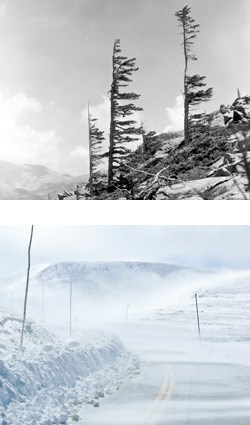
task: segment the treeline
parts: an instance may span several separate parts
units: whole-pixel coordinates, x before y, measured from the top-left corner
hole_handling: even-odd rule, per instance
[[[135,113],[143,110],[143,108],[135,104],[140,99],[140,95],[126,89],[132,81],[133,74],[139,70],[136,66],[136,58],[130,59],[122,54],[120,39],[116,39],[114,43],[112,59],[112,80],[110,94],[110,121],[109,144],[108,152],[103,152],[104,132],[99,129],[97,124],[98,122],[97,118],[92,115],[88,107],[89,143],[90,173],[89,184],[90,196],[94,196],[96,186],[101,177],[101,173],[99,167],[105,157],[108,161],[108,171],[106,176],[107,184],[107,188],[111,190],[119,185],[119,181],[117,178],[117,173],[126,162],[126,158],[131,154],[130,143],[140,140],[142,141],[142,152],[144,152],[151,139],[157,134],[153,131],[147,132],[144,128],[142,122],[135,119]],[[213,94],[213,88],[206,88],[205,77],[198,74],[188,75],[190,61],[195,61],[198,59],[192,51],[194,40],[199,32],[199,26],[191,16],[191,7],[185,6],[184,8],[176,12],[177,21],[181,28],[181,32],[184,60],[184,77],[183,86],[184,108],[184,139],[186,144],[189,144],[191,139],[191,128],[192,120],[197,117],[194,113],[195,108],[202,102],[210,100]]]

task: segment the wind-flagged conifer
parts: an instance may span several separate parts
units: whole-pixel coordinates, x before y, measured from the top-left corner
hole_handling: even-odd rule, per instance
[[[120,40],[116,39],[114,44],[112,62],[113,71],[112,76],[112,83],[110,92],[111,110],[110,133],[110,143],[108,157],[109,157],[108,180],[109,185],[113,180],[115,172],[120,166],[121,162],[125,159],[130,152],[128,144],[135,141],[140,140],[139,135],[141,135],[141,127],[136,127],[137,122],[133,117],[134,113],[143,109],[133,104],[133,102],[138,100],[141,96],[133,92],[122,92],[121,89],[127,87],[132,81],[132,74],[139,70],[135,65],[136,58],[129,59],[121,54]]]
[[[102,144],[105,139],[104,135],[104,131],[99,130],[96,124],[98,120],[92,116],[89,109],[89,104],[88,107],[88,116],[89,138],[89,184],[90,196],[93,196],[95,183],[100,172],[99,170],[99,166],[102,161],[103,156],[102,151]]]
[[[192,47],[194,43],[194,40],[199,32],[199,24],[195,24],[195,20],[190,15],[191,9],[189,6],[185,6],[184,8],[178,11],[175,15],[182,29],[184,57],[185,62],[184,73],[184,131],[185,143],[188,144],[190,140],[190,113],[191,107],[194,107],[198,105],[202,102],[206,102],[212,97],[213,89],[208,87],[207,91],[203,89],[206,85],[204,81],[205,77],[197,74],[190,76],[188,74],[188,65],[190,60],[196,61],[197,57],[192,52]]]

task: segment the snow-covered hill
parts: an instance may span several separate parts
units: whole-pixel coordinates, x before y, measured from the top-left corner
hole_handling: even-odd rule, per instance
[[[134,315],[144,315],[148,317],[150,311],[158,310],[157,317],[180,321],[180,326],[184,325],[192,329],[196,329],[196,321],[194,299],[194,291],[198,293],[201,305],[207,301],[208,305],[203,316],[205,323],[209,323],[210,319],[217,323],[222,332],[222,326],[219,318],[224,314],[224,323],[231,323],[227,318],[227,314],[234,320],[239,318],[239,304],[233,302],[242,296],[242,303],[246,303],[243,316],[250,304],[250,291],[248,281],[250,281],[250,272],[237,270],[221,270],[199,271],[168,264],[157,263],[127,262],[100,262],[96,263],[84,262],[64,262],[50,265],[33,267],[31,277],[28,307],[28,314],[39,321],[44,319],[47,324],[59,325],[68,328],[69,322],[69,310],[70,282],[72,286],[72,325],[75,330],[85,327],[98,327],[111,322],[125,322],[128,308],[129,321]],[[2,278],[0,284],[0,295],[2,304],[18,312],[22,311],[25,282],[25,270],[20,274]],[[217,291],[217,296],[213,296],[213,291]],[[201,294],[211,294],[205,296]]]
[[[73,177],[67,174],[62,174],[54,171],[44,166],[36,164],[17,164],[1,160],[0,163],[0,199],[48,199],[48,195],[51,194],[52,198],[55,197],[55,194],[62,190],[72,190],[75,184],[83,181],[87,182],[87,176],[79,176]]]
[[[33,425],[37,424],[48,425],[55,423],[66,423],[67,418],[71,416],[77,416],[77,407],[114,390],[120,378],[137,371],[138,365],[137,358],[131,357],[119,339],[112,334],[102,331],[83,331],[70,340],[62,340],[31,321],[27,321],[23,349],[19,350],[21,319],[18,315],[11,314],[6,311],[0,310],[0,330],[1,334],[0,357],[0,416],[2,420],[1,424],[24,425]]]
[[[66,283],[70,281],[75,285],[82,289],[86,293],[92,293],[101,295],[102,292],[107,293],[112,292],[119,293],[130,290],[145,290],[155,286],[155,281],[158,277],[163,279],[171,273],[184,270],[184,268],[176,265],[161,263],[139,262],[64,262],[51,265],[43,270],[37,277],[40,281],[42,279],[51,282],[57,282]]]
[[[162,308],[153,313],[151,317],[168,322],[170,326],[175,326],[192,333],[197,333],[196,312],[194,293],[197,293],[202,338],[210,341],[227,342],[231,341],[242,342],[250,342],[250,336],[249,324],[250,316],[250,271],[234,270],[236,271],[221,271],[219,275],[214,279],[196,281],[193,286],[182,296],[178,299],[178,304]]]
[[[179,266],[159,263],[127,262],[64,262],[45,266],[32,267],[29,297],[28,313],[37,320],[41,320],[43,316],[43,295],[44,297],[45,321],[55,324],[61,324],[68,326],[69,295],[70,283],[72,283],[73,323],[74,327],[79,327],[83,322],[86,327],[100,325],[104,322],[112,320],[124,321],[127,305],[130,304],[130,311],[139,312],[161,306],[176,288],[186,282],[191,272],[192,280],[197,273]],[[24,270],[16,274],[1,278],[0,293],[2,304],[8,307],[12,307],[15,311],[22,312],[23,296],[26,270]]]

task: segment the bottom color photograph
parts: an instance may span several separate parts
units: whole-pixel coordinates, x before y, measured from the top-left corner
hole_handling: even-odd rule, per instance
[[[41,425],[64,424],[97,425],[249,425],[250,411],[250,226],[45,226],[0,226],[0,249],[1,261],[0,288],[0,425]]]

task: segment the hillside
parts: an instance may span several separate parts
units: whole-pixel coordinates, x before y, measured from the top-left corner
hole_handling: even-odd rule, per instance
[[[191,138],[189,144],[185,144],[183,132],[172,132],[157,134],[153,131],[145,132],[144,141],[135,151],[130,153],[117,171],[113,183],[107,185],[107,176],[101,175],[95,185],[94,197],[90,198],[84,187],[81,199],[140,200],[236,200],[249,198],[248,189],[250,174],[248,159],[250,148],[249,138],[250,134],[250,96],[244,96],[235,100],[232,105],[222,105],[220,110],[207,114],[195,114],[190,124],[190,130]],[[236,112],[237,105],[244,110],[245,117],[238,120]]]
[[[159,309],[150,316],[162,321],[166,320],[169,325],[173,325],[191,333],[196,332],[197,328],[194,325],[196,317],[194,293],[198,293],[198,298],[201,332],[203,340],[221,342],[219,343],[232,341],[245,343],[249,344],[250,338],[250,333],[248,325],[250,302],[250,285],[249,280],[250,274],[249,270],[243,271],[239,270],[230,272],[225,271],[221,273],[220,279],[208,282],[197,281],[191,291],[179,299],[178,306],[170,306],[166,309]]]
[[[36,164],[17,164],[1,160],[0,163],[0,199],[48,199],[48,195],[52,199],[58,199],[57,194],[62,190],[66,190],[73,191],[76,183],[83,182],[87,180],[86,176],[81,176],[73,177],[67,174],[62,174],[54,171],[44,166]]]
[[[247,179],[242,155],[239,149],[238,138],[242,139],[242,125],[225,127],[220,111],[205,116],[192,130],[192,140],[189,145],[185,145],[183,137],[180,132],[172,133],[163,133],[152,138],[145,153],[141,152],[141,147],[131,154],[127,162],[122,168],[115,190],[109,189],[109,194],[102,192],[95,199],[107,199],[164,200],[179,200],[183,199],[198,200],[218,200],[243,199],[247,196]],[[249,134],[248,127],[243,127]]]
[[[64,262],[51,265],[38,274],[37,279],[55,280],[65,282],[67,282],[70,278],[74,283],[84,285],[87,283],[106,282],[115,289],[119,289],[120,282],[124,280],[128,289],[131,283],[127,280],[128,276],[137,281],[141,281],[147,275],[163,278],[167,276],[171,273],[180,271],[184,269],[183,267],[175,265],[162,263],[138,262]]]

